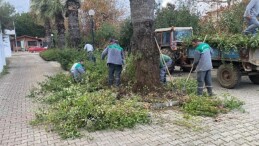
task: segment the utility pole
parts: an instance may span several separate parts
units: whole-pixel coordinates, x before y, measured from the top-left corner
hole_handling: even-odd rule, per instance
[[[17,42],[16,35],[15,24],[13,20],[14,31],[15,33],[15,48],[16,46],[15,51],[17,48]]]

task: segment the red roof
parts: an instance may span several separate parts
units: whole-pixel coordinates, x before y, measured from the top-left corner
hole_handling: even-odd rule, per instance
[[[24,36],[20,36],[15,39],[28,38],[37,40],[41,40],[42,39],[38,38],[26,35],[22,35]]]

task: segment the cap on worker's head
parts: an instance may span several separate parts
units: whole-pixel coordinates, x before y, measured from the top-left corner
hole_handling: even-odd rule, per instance
[[[82,59],[80,59],[79,62],[84,62],[84,60]]]
[[[115,43],[117,41],[115,39],[111,38],[110,41],[110,43]]]
[[[198,42],[200,41],[196,38],[192,39],[192,42]]]

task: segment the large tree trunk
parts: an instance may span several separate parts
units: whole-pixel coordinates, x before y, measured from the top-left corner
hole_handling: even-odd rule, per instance
[[[134,86],[135,91],[139,91],[147,88],[152,91],[152,90],[156,89],[156,87],[160,85],[159,76],[159,52],[157,48],[156,47],[154,39],[154,16],[155,0],[130,0],[131,16],[132,21],[133,25],[133,42],[132,46],[133,54],[136,58],[135,66],[136,70],[135,76],[137,80],[135,85]]]
[[[50,48],[52,44],[51,43],[51,31],[50,20],[48,19],[45,20],[45,26],[44,24],[45,30],[45,36],[48,47],[49,48]]]
[[[66,17],[68,17],[68,24],[69,32],[70,46],[72,47],[77,48],[80,42],[80,32],[79,28],[78,13],[78,9],[80,8],[80,4],[78,0],[67,0],[66,5],[66,9],[67,9],[66,13]]]
[[[61,12],[60,14],[59,14],[55,17],[55,21],[58,33],[57,32],[58,42],[57,44],[58,48],[63,49],[65,45],[65,31],[64,18]]]

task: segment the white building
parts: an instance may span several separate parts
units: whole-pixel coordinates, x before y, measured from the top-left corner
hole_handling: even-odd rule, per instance
[[[0,72],[4,71],[3,70],[3,66],[7,65],[6,64],[6,59],[7,57],[11,57],[12,52],[11,50],[10,35],[15,35],[15,31],[13,30],[5,30],[5,31],[4,35],[1,30],[1,26],[0,29]]]
[[[3,35],[1,30],[1,26],[0,29],[0,72],[2,72],[4,64],[5,66],[6,64],[5,55],[4,54],[3,39],[2,40],[3,36],[2,38]]]
[[[13,35],[14,37],[15,33],[15,30],[5,30],[5,33],[3,35],[3,43],[4,49],[5,57],[11,57],[12,53],[11,49],[10,36]]]

